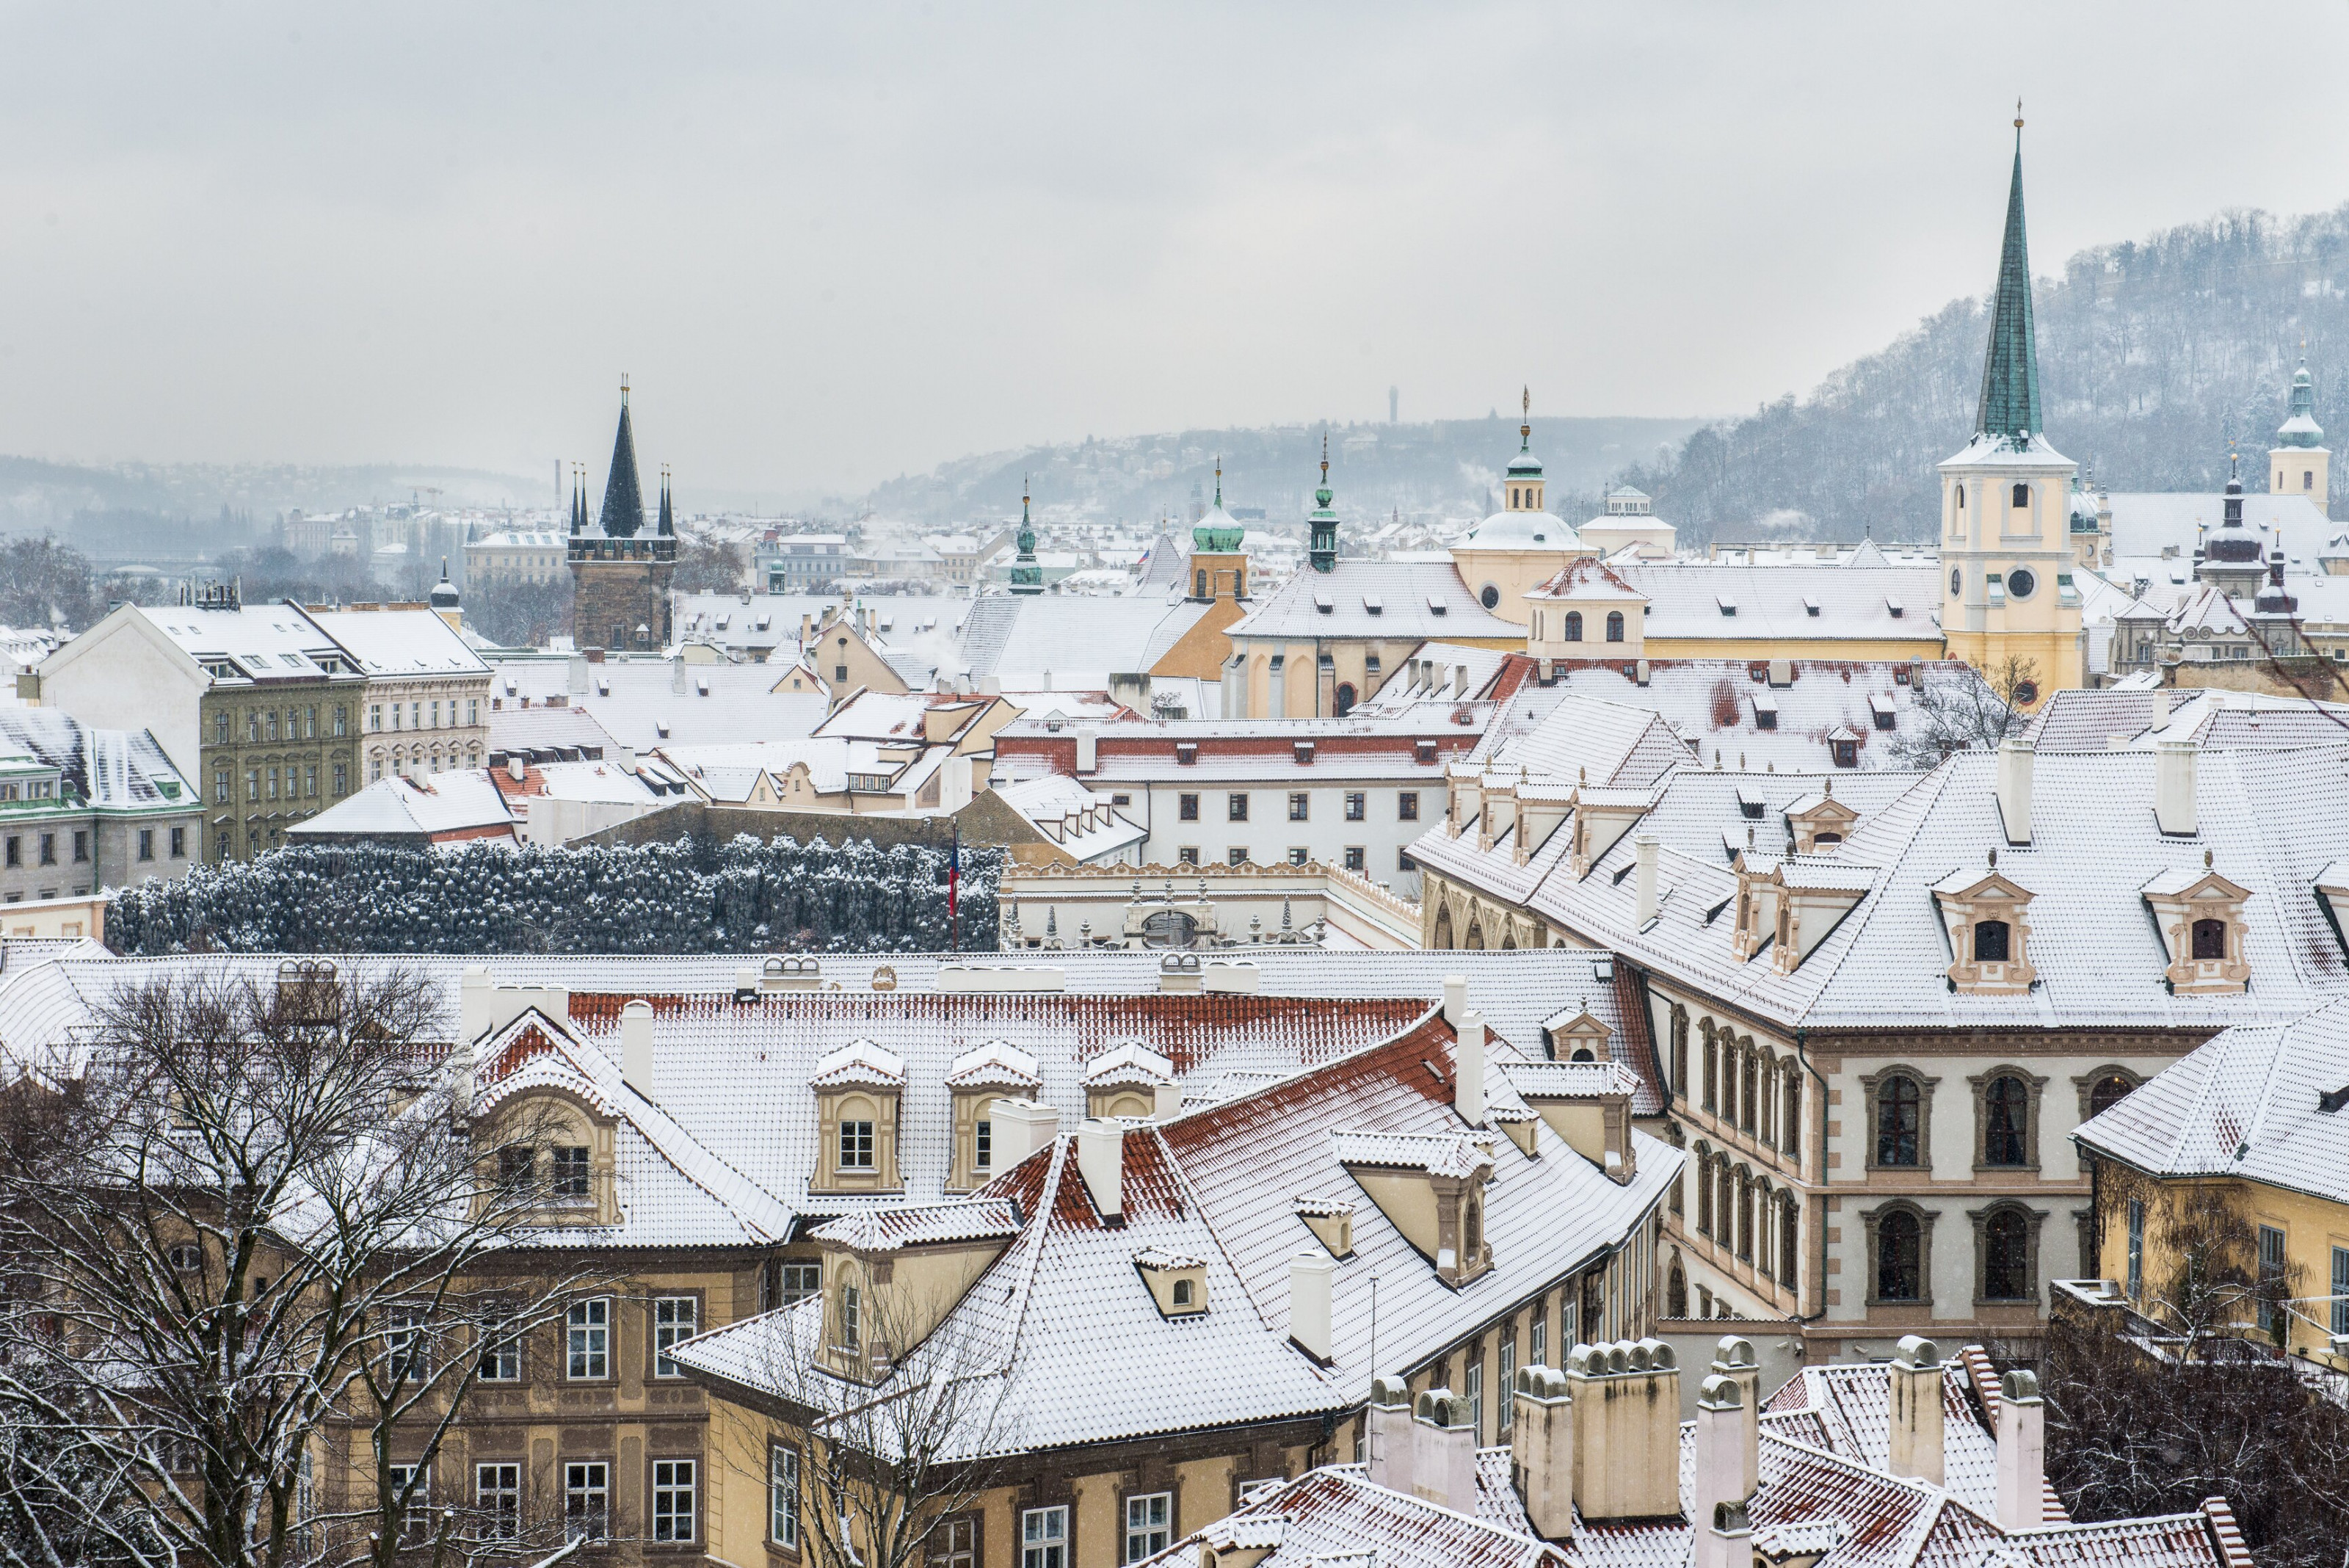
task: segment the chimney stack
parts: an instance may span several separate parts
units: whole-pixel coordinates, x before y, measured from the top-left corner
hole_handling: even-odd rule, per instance
[[[462,968],[460,984],[460,1045],[470,1046],[492,1027],[492,988],[487,966],[469,963]]]
[[[2044,1523],[2044,1408],[2034,1373],[2020,1369],[2003,1375],[1996,1424],[1995,1500],[1996,1523],[2009,1532],[2036,1529]]]
[[[2191,742],[2162,740],[2157,742],[2155,809],[2159,831],[2166,835],[2194,835],[2197,829],[2196,783],[2198,752]]]
[[[1413,1419],[1409,1389],[1403,1378],[1381,1376],[1373,1378],[1365,1419],[1367,1473],[1371,1483],[1410,1495],[1414,1490]]]
[[[1483,1127],[1488,1115],[1485,1090],[1486,1033],[1484,1014],[1478,1009],[1465,1009],[1456,1027],[1454,1104],[1457,1111],[1471,1126]]]
[[[1039,1150],[1050,1147],[1058,1136],[1060,1112],[1050,1106],[1027,1099],[999,1098],[993,1102],[990,1113],[996,1170],[1009,1169]]]
[[[1544,1365],[1520,1367],[1515,1375],[1511,1433],[1512,1466],[1527,1515],[1537,1534],[1550,1540],[1566,1539],[1573,1532],[1574,1415],[1565,1375]]]
[[[2012,737],[2002,743],[1997,753],[1995,791],[2008,844],[2027,846],[2032,840],[2032,800],[2033,746],[2030,742]]]
[[[1290,1338],[1306,1353],[1325,1366],[1333,1361],[1333,1282],[1337,1269],[1336,1262],[1322,1251],[1301,1251],[1291,1257],[1289,1271],[1290,1307],[1289,1316]]]
[[[1715,1355],[1708,1375],[1726,1378],[1739,1388],[1742,1404],[1741,1468],[1738,1483],[1740,1499],[1750,1499],[1758,1489],[1758,1419],[1761,1401],[1760,1369],[1750,1340],[1740,1336],[1724,1334],[1717,1343]]]
[[[1089,1118],[1079,1126],[1078,1137],[1079,1171],[1098,1211],[1111,1227],[1123,1226],[1122,1173],[1123,1128],[1115,1122]]]
[[[566,691],[572,694],[585,694],[588,691],[590,677],[589,661],[585,653],[573,653],[566,661]]]
[[[1088,723],[1078,726],[1075,738],[1076,754],[1075,770],[1080,774],[1091,774],[1097,770],[1099,726]]]
[[[653,1033],[654,1014],[650,1002],[641,999],[628,1001],[622,1009],[620,1023],[622,1068],[624,1082],[648,1101],[655,1098]]]
[[[1667,1343],[1651,1340],[1577,1345],[1568,1356],[1566,1375],[1575,1418],[1573,1501],[1585,1520],[1659,1517],[1679,1513],[1680,1390],[1676,1355]]]
[[[2154,732],[2162,732],[2168,729],[2170,717],[2170,710],[2168,690],[2158,688],[2152,693],[2153,708],[2149,729]]]
[[[1457,1028],[1466,1009],[1468,983],[1464,975],[1452,974],[1444,977],[1443,983],[1443,1015],[1447,1023]]]
[[[1476,1514],[1476,1429],[1469,1400],[1444,1388],[1433,1388],[1419,1395],[1412,1427],[1414,1496],[1474,1518]]]
[[[1759,1560],[1752,1548],[1752,1532],[1748,1511],[1744,1503],[1724,1502],[1715,1506],[1711,1520],[1699,1521],[1699,1533],[1693,1554],[1694,1568],[1744,1568],[1747,1563]]]
[[[1694,1425],[1693,1520],[1710,1524],[1725,1506],[1743,1511],[1750,1498],[1744,1451],[1747,1401],[1737,1381],[1716,1374],[1706,1378],[1701,1389]],[[1726,1538],[1709,1528],[1699,1533],[1695,1568],[1746,1568],[1744,1559],[1733,1562],[1723,1554]]]
[[[1635,929],[1642,928],[1657,918],[1659,908],[1658,882],[1659,842],[1652,834],[1642,832],[1634,840]]]
[[[1890,1366],[1889,1469],[1894,1476],[1920,1479],[1940,1487],[1944,1481],[1944,1434],[1943,1367],[1934,1341],[1910,1334],[1899,1341]]]

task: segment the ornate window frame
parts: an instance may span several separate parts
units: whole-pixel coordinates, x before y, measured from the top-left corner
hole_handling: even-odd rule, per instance
[[[1689,1076],[1691,1061],[1689,1012],[1684,1005],[1675,1002],[1670,1005],[1669,1017],[1674,1096],[1684,1106],[1690,1103]]]
[[[1934,1307],[1933,1282],[1934,1231],[1939,1213],[1906,1198],[1893,1198],[1861,1214],[1866,1240],[1866,1305],[1924,1309],[1929,1314]],[[1883,1298],[1877,1293],[1880,1283],[1879,1229],[1882,1219],[1896,1212],[1915,1216],[1919,1225],[1919,1295],[1914,1298]]]
[[[1972,1170],[1978,1175],[2014,1172],[2036,1175],[2042,1169],[2041,1139],[2044,1127],[2044,1090],[2049,1080],[2018,1064],[2010,1063],[1992,1066],[1968,1078],[1973,1106]],[[2007,1077],[2018,1078],[2026,1085],[2027,1097],[2024,1141],[2027,1158],[2023,1164],[1992,1164],[1986,1160],[1988,1127],[1986,1092],[1992,1082]]]
[[[2018,1198],[1996,1201],[1966,1212],[1971,1223],[1974,1243],[1974,1306],[2035,1304],[2045,1301],[2046,1282],[2042,1262],[2044,1226],[2050,1211],[2033,1208]],[[1992,1297],[1985,1293],[1988,1281],[1987,1226],[1992,1217],[2004,1213],[2018,1213],[2025,1220],[2025,1267],[2032,1293],[2024,1296]]]
[[[2085,1123],[2092,1114],[2090,1102],[2095,1086],[2105,1078],[2118,1076],[2130,1082],[2132,1094],[2147,1081],[2147,1075],[2119,1063],[2106,1063],[2073,1078],[2078,1103],[2078,1122]],[[2075,1146],[2075,1151],[2080,1171],[2086,1174],[2091,1168],[2090,1156]]]
[[[1934,1093],[1940,1080],[1909,1065],[1895,1063],[1876,1073],[1859,1075],[1866,1117],[1863,1168],[1868,1171],[1914,1171],[1930,1175],[1932,1168],[1931,1127]],[[1915,1165],[1885,1164],[1878,1161],[1879,1118],[1878,1095],[1881,1085],[1896,1076],[1908,1078],[1918,1085],[1920,1092],[1919,1158]]]
[[[2244,950],[2248,930],[2243,910],[2251,892],[2212,870],[2207,851],[2204,870],[2191,878],[2168,872],[2148,881],[2140,890],[2154,917],[2168,961],[2162,974],[2175,994],[2238,994],[2247,990],[2251,966]],[[2192,927],[2199,919],[2219,919],[2226,929],[2226,958],[2199,960],[2193,955]]]
[[[1996,871],[1993,867],[1982,876],[1956,872],[1933,888],[1953,959],[1945,973],[1952,991],[1972,994],[2016,994],[2025,992],[2037,981],[2037,972],[2030,959],[2029,907],[2034,894]],[[1993,919],[2009,925],[2009,957],[2002,961],[1974,959],[1974,926]]]

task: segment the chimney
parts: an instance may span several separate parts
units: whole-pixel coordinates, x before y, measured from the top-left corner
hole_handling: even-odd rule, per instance
[[[2012,737],[2002,743],[1997,753],[1995,789],[2006,840],[2011,845],[2028,845],[2032,840],[2032,800],[2033,746],[2030,742]]]
[[[1406,1382],[1402,1377],[1374,1376],[1365,1417],[1366,1459],[1370,1481],[1409,1495],[1413,1490],[1413,1438],[1412,1428],[1411,1397]]]
[[[620,1023],[622,1069],[625,1083],[647,1100],[654,1099],[653,1008],[648,1001],[637,999],[627,1002],[622,1009]]]
[[[1457,1028],[1466,1009],[1468,983],[1465,975],[1451,974],[1444,977],[1443,982],[1443,1015],[1447,1023]]]
[[[1510,1438],[1512,1468],[1528,1517],[1537,1533],[1550,1541],[1569,1538],[1573,1532],[1574,1412],[1565,1375],[1546,1366],[1528,1366],[1516,1372]]]
[[[1679,1512],[1680,1390],[1676,1355],[1667,1343],[1651,1340],[1577,1345],[1568,1356],[1566,1375],[1575,1416],[1573,1501],[1585,1520],[1661,1517]]]
[[[1709,1526],[1724,1505],[1743,1511],[1750,1498],[1744,1431],[1749,1403],[1736,1380],[1716,1374],[1706,1377],[1698,1398],[1693,1438],[1693,1520],[1707,1524],[1697,1542],[1695,1568],[1747,1568],[1744,1559],[1733,1562],[1723,1554],[1727,1541]]]
[[[1995,1471],[1996,1523],[2009,1532],[2036,1529],[2042,1526],[2044,1492],[2044,1408],[2034,1373],[2020,1369],[2003,1375],[1997,1417]]]
[[[2164,835],[2194,835],[2197,829],[2196,798],[2197,750],[2190,742],[2164,740],[2157,742],[2155,807],[2158,828]]]
[[[673,660],[671,690],[674,694],[685,694],[689,691],[688,671],[681,651]]]
[[[1453,693],[1454,698],[1465,698],[1468,687],[1468,666],[1464,664],[1454,665]]]
[[[590,679],[589,661],[585,654],[574,653],[567,659],[566,680],[566,691],[574,694],[584,694],[588,691]]]
[[[1077,1138],[1079,1171],[1098,1211],[1112,1228],[1123,1226],[1122,1166],[1123,1129],[1118,1123],[1090,1118],[1080,1125]]]
[[[1635,929],[1643,929],[1657,918],[1659,907],[1658,888],[1659,842],[1652,834],[1642,832],[1634,840]]]
[[[2150,730],[2157,732],[2166,731],[2169,722],[2170,711],[2168,690],[2157,688],[2152,694],[2154,704],[2149,726]]]
[[[1030,1099],[999,1098],[994,1101],[990,1116],[997,1170],[1007,1169],[1052,1144],[1058,1135],[1060,1112],[1054,1107]]]
[[[1337,1262],[1323,1251],[1301,1251],[1291,1258],[1289,1268],[1289,1324],[1291,1340],[1319,1364],[1327,1367],[1333,1361],[1333,1284]]]
[[[1413,1453],[1413,1493],[1421,1499],[1474,1518],[1476,1513],[1476,1430],[1469,1400],[1443,1387],[1424,1391],[1418,1397],[1412,1428]]]
[[[461,971],[460,1032],[458,1044],[470,1046],[492,1027],[492,988],[487,966],[480,964],[467,964]]]
[[[509,753],[507,758],[507,773],[511,781],[519,784],[526,782],[526,759],[522,753]]]
[[[1944,1483],[1944,1434],[1943,1369],[1935,1342],[1912,1334],[1900,1339],[1890,1365],[1889,1470],[1897,1477],[1921,1479],[1938,1487]]]
[[[1752,1551],[1752,1527],[1745,1504],[1724,1502],[1715,1506],[1710,1521],[1701,1521],[1701,1531],[1692,1557],[1693,1568],[1744,1568],[1747,1563],[1762,1560]]]
[[[1718,1341],[1714,1358],[1709,1369],[1710,1376],[1723,1377],[1736,1385],[1742,1397],[1742,1420],[1740,1498],[1750,1499],[1758,1489],[1758,1420],[1760,1406],[1760,1370],[1751,1342],[1741,1336],[1724,1335]]]
[[[732,996],[736,1003],[745,1003],[756,1001],[761,992],[761,975],[758,969],[745,966],[736,969]]]
[[[1079,726],[1076,734],[1076,771],[1081,774],[1089,774],[1097,771],[1098,725],[1088,723]]]
[[[1168,1119],[1181,1113],[1183,1092],[1180,1083],[1160,1084],[1154,1088],[1153,1116],[1161,1120]]]
[[[1475,1127],[1485,1125],[1487,1107],[1485,1090],[1486,1033],[1484,1014],[1477,1009],[1465,1009],[1456,1028],[1454,1105],[1462,1118]]]

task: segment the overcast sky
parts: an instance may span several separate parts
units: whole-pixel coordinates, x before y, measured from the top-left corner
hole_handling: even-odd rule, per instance
[[[559,5],[8,6],[0,65],[0,451],[65,459],[450,462],[543,473],[557,456],[604,463],[619,374],[633,375],[641,454],[690,488],[854,489],[978,449],[1174,428],[1384,417],[1392,383],[1406,420],[1484,414],[1530,380],[1539,412],[1721,415],[1800,389],[1992,275],[2016,94],[2023,96],[2033,256],[2044,275],[2075,249],[2241,206],[2308,213],[2349,200],[2349,98],[2326,82],[2349,40],[2349,5],[2327,4],[1386,5]]]

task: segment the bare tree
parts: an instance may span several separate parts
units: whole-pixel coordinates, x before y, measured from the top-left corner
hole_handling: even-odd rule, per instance
[[[2292,1270],[2261,1266],[2256,1222],[2237,1195],[2215,1184],[2166,1187],[2108,1165],[2099,1168],[2100,1211],[2118,1212],[2139,1202],[2146,1217],[2142,1319],[2116,1309],[2089,1310],[2060,1299],[2043,1353],[2043,1388],[2049,1401],[2048,1473],[2076,1519],[2093,1521],[2190,1510],[2213,1494],[2228,1496],[2261,1568],[2336,1568],[2349,1536],[2349,1410],[2312,1388],[2275,1348],[2296,1286]]]
[[[1892,738],[1889,750],[1897,764],[1930,770],[1954,753],[1970,750],[1994,751],[2008,735],[2020,732],[2027,720],[2018,710],[2036,699],[2038,676],[2034,661],[2012,657],[1979,676],[1973,670],[1921,672],[1914,689],[1912,720]]]
[[[453,1512],[428,1521],[429,1473],[474,1385],[501,1345],[555,1314],[577,1281],[532,1270],[527,1289],[476,1284],[538,1210],[533,1129],[523,1116],[471,1126],[460,1074],[450,1075],[434,989],[398,969],[342,977],[329,964],[283,965],[274,984],[220,969],[124,990],[104,1003],[78,1057],[18,1079],[0,1101],[0,1440],[11,1462],[0,1479],[0,1562],[20,1568],[104,1562],[136,1568],[285,1568],[306,1563],[445,1560],[526,1548],[520,1518],[460,1531]],[[362,1479],[345,1503],[326,1461],[352,1452]]]
[[[769,1476],[769,1484],[798,1483],[802,1548],[820,1568],[917,1568],[948,1548],[947,1534],[994,1484],[1019,1443],[1019,1422],[1007,1408],[1008,1371],[993,1338],[907,1290],[866,1282],[854,1309],[855,1327],[844,1333],[834,1292],[775,1313],[759,1376],[806,1439],[778,1463],[794,1473]]]

